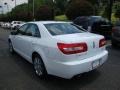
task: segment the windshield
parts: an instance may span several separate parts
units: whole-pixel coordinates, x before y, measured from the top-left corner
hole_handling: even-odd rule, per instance
[[[61,35],[68,34],[81,33],[85,32],[84,29],[81,28],[71,23],[54,23],[50,24],[44,24],[47,29],[48,30],[50,34],[54,36],[55,35]]]

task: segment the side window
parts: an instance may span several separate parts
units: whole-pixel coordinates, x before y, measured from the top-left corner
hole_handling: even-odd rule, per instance
[[[26,31],[26,34],[27,36],[40,37],[40,33],[38,28],[37,25],[33,24],[30,24]]]
[[[17,34],[25,35],[25,32],[28,26],[28,24],[24,24],[26,25],[21,26],[17,32],[19,33]]]

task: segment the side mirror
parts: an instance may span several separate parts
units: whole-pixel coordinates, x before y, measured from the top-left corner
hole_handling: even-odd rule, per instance
[[[13,35],[17,35],[17,31],[14,31],[9,34]]]

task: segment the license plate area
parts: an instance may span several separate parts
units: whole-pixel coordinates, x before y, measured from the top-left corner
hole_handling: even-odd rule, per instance
[[[98,67],[99,65],[100,67],[100,63],[101,59],[97,60],[92,62],[92,69],[94,69]]]

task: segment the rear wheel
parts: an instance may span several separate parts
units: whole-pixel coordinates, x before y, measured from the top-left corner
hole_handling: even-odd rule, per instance
[[[34,55],[33,60],[34,69],[36,74],[40,77],[45,77],[47,74],[44,64],[40,56],[38,55]]]

